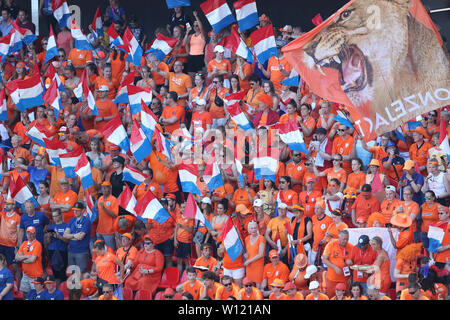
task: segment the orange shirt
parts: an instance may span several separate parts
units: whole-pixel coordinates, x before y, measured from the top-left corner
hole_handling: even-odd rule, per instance
[[[113,77],[111,82],[107,79],[103,77],[100,76],[95,79],[95,84],[94,86],[95,90],[99,90],[100,86],[104,85],[108,87],[109,89],[108,97],[109,99],[113,99],[116,97],[116,93],[120,85],[120,84],[119,80]]]
[[[320,292],[318,297],[319,298],[315,299],[312,293],[306,296],[305,300],[330,300],[328,296],[325,294],[321,293]]]
[[[78,200],[78,195],[73,191],[69,189],[66,193],[60,192],[59,192],[54,196],[52,200],[57,204],[69,204],[73,207]],[[64,222],[68,224],[70,220],[74,217],[74,213],[72,209],[62,213],[63,218]]]
[[[250,211],[252,208],[252,203],[250,202],[247,190],[240,188],[235,191],[234,192],[232,200],[235,205],[244,204]],[[249,188],[250,195],[254,198],[256,194],[254,190]]]
[[[224,87],[218,93],[216,88],[212,89],[210,93],[210,104],[209,111],[212,118],[215,119],[225,118],[226,117],[225,112],[225,105],[221,107],[216,105],[215,100],[216,96],[224,100],[225,94],[229,92],[229,89],[228,89]]]
[[[183,123],[185,118],[185,111],[183,106],[179,105],[172,106],[168,105],[163,108],[163,110],[161,116],[162,117],[166,119],[170,119],[171,118],[176,117],[178,120],[172,124],[166,125],[164,127],[165,131],[171,133],[176,130],[180,128],[181,123]]]
[[[286,57],[284,57],[280,59],[276,56],[272,56],[268,61],[267,71],[270,73],[270,79],[273,83],[276,90],[281,90],[281,81],[286,78],[285,77],[280,70],[279,65],[283,65],[284,67],[284,71],[289,73],[292,69]]]
[[[114,225],[115,217],[111,217],[111,216],[107,214],[100,204],[103,203],[106,208],[110,211],[112,211],[117,217],[119,208],[117,200],[118,199],[111,195],[105,199],[104,195],[98,199],[98,218],[97,233],[107,235],[114,233]]]
[[[114,254],[110,252],[105,252],[104,256],[99,256],[95,259],[95,263],[97,268],[98,273],[98,277],[106,281],[108,281],[108,283],[116,284],[119,282],[115,274],[115,261],[117,260],[117,256]]]
[[[105,117],[114,116],[118,114],[118,110],[117,105],[109,98],[103,101],[101,100],[96,100],[96,105],[98,110],[99,116],[97,117]],[[102,120],[104,121],[94,122],[94,129],[99,130],[103,129],[102,128],[108,121]]]
[[[263,279],[267,279],[267,285],[270,289],[271,288],[270,284],[277,278],[278,278],[286,282],[289,280],[289,275],[290,271],[286,264],[285,264],[280,261],[276,267],[274,267],[273,263],[269,263],[264,266],[263,273]]]
[[[393,211],[395,210],[404,202],[396,198],[391,202],[387,201],[389,200],[384,200],[381,204],[381,212],[385,218],[386,221],[390,221],[391,217],[392,219]]]
[[[322,192],[313,190],[312,192],[308,194],[309,193],[305,190],[300,193],[298,198],[299,202],[303,205],[304,209],[304,214],[308,217],[312,218],[314,215],[314,210],[315,204],[317,199],[322,197]]]
[[[153,182],[148,185],[147,185],[143,182],[140,184],[135,186],[132,192],[136,192],[135,195],[137,201],[139,202],[145,195],[145,194],[149,188],[151,191],[157,199],[162,199],[163,195],[160,185],[153,181]]]
[[[430,143],[424,141],[420,148],[417,147],[417,143],[413,143],[410,147],[409,151],[410,159],[416,162],[419,167],[421,166],[425,166],[427,164],[428,154],[428,150],[433,147]],[[426,176],[426,174],[425,174],[427,171],[426,169],[420,172]]]
[[[263,300],[263,296],[260,290],[254,287],[252,287],[252,291],[250,295],[251,296],[248,296],[245,290],[245,288],[240,289],[239,293],[238,294],[238,300]]]
[[[68,61],[71,61],[74,66],[80,66],[85,65],[89,62],[93,62],[93,55],[92,51],[88,50],[79,50],[75,48],[73,48],[69,53],[68,57]],[[83,69],[76,69],[76,76],[79,77],[81,76]]]
[[[124,60],[120,59],[120,53],[116,55],[116,59],[113,59],[114,55],[114,52],[112,52],[109,57],[110,57],[110,60],[112,72],[112,77],[117,80],[120,81],[122,80],[123,73],[125,70],[126,60],[128,56],[127,52],[124,54],[123,59]]]
[[[10,149],[9,153],[10,151],[14,156],[15,154],[15,158],[23,158],[27,160],[28,164],[30,164],[30,162],[34,160],[34,158],[30,152],[26,149],[22,147],[19,147],[15,149],[14,148]]]
[[[374,157],[372,158],[379,160],[380,164],[382,164],[382,159],[389,156],[382,146],[372,146],[374,147],[370,147],[369,151],[374,154]],[[384,167],[381,165],[379,169],[380,171],[380,173],[384,171]]]
[[[251,118],[255,115],[259,107],[259,98],[264,92],[262,88],[259,88],[259,90],[255,92],[252,88],[247,93],[246,98],[245,96],[244,100],[250,107],[250,108],[246,105],[245,104],[241,107],[248,117]]]
[[[333,221],[333,223],[329,225],[326,232],[330,234],[332,239],[337,239],[339,231],[340,231],[349,227],[348,226],[347,224],[343,222],[338,225],[340,226],[337,226]]]
[[[374,212],[379,212],[380,210],[380,204],[378,199],[374,196],[372,195],[367,201],[362,195],[358,195],[356,198],[355,202],[353,203],[352,210],[355,210],[355,214],[357,215],[355,217],[356,221],[359,217],[363,217],[365,221],[367,221],[370,215]]]
[[[51,178],[50,183],[50,197],[54,197],[57,193],[61,191],[61,187],[59,182],[61,178],[65,177],[65,173],[63,169],[61,168],[58,169],[56,166],[49,166],[49,170]],[[71,178],[69,179],[68,179],[70,184],[72,184],[72,178]]]
[[[208,270],[213,271],[215,266],[217,265],[217,260],[213,257],[211,256],[207,259],[206,260],[204,256],[200,256],[195,262],[194,266],[200,266],[208,268]],[[199,270],[197,270],[197,277],[199,277],[200,278],[202,276],[203,272]]]
[[[249,80],[248,81],[249,76],[253,73],[253,65],[249,63],[245,63],[243,67],[242,66],[242,70],[245,76],[246,76],[245,79],[242,79],[239,71],[239,66],[236,64],[234,71],[234,75],[235,74],[238,76],[241,89],[242,90],[248,90],[250,89]]]
[[[328,260],[333,264],[340,268],[342,272],[338,275],[334,269],[330,268],[327,269],[327,279],[331,281],[338,282],[346,282],[348,278],[344,276],[342,269],[343,267],[347,266],[345,260],[349,258],[351,253],[354,246],[348,242],[344,248],[340,247],[338,240],[331,240],[325,247],[323,255],[329,255]]]
[[[274,199],[278,199],[278,193],[280,193],[280,195],[279,197],[281,201],[289,206],[291,206],[297,203],[298,203],[298,193],[293,190],[290,189],[286,192],[282,191],[284,190],[279,191],[274,195]]]
[[[317,252],[318,247],[318,243],[324,238],[326,231],[328,227],[333,221],[329,216],[325,215],[324,216],[321,220],[318,219],[316,215],[315,215],[310,219],[312,219],[313,227],[314,241],[313,246],[313,250]]]
[[[217,289],[222,286],[219,283],[215,282],[214,283],[212,288],[206,287],[206,296],[210,297],[213,301],[216,297]],[[202,295],[204,290],[202,286],[200,289],[200,295]]]
[[[364,172],[361,171],[357,174],[353,173],[355,172],[350,173],[347,177],[347,181],[346,182],[348,187],[355,188],[353,189],[359,190],[365,183],[366,176]]]
[[[290,121],[291,119],[295,119],[297,123],[300,118],[300,116],[296,113],[295,113],[292,115],[286,113],[280,116],[279,123],[286,123]]]
[[[407,205],[405,201],[402,204],[402,205],[404,209],[404,213],[409,215],[413,214],[417,217],[418,216],[420,212],[420,208],[417,202],[413,201],[412,201],[408,204]],[[417,223],[416,219],[413,219],[411,227],[412,231],[415,232],[417,231]]]
[[[155,83],[157,86],[162,85],[165,83],[165,78],[157,73],[156,71],[152,71],[153,79],[155,82]],[[160,62],[157,67],[160,70],[164,72],[169,73],[169,69],[168,65],[164,62]],[[148,66],[151,68],[151,65]]]
[[[125,251],[123,247],[121,247],[118,249],[117,250],[116,255],[119,260],[125,265],[128,261],[132,261],[134,264],[138,252],[137,248],[133,246],[131,246],[128,251]]]
[[[219,286],[216,291],[215,299],[218,300],[227,300],[228,297],[232,296],[236,298],[237,300],[240,287],[234,283],[232,283],[232,289],[229,291],[227,291],[226,287],[222,286],[224,285],[219,285]]]
[[[28,130],[20,120],[19,123],[18,121],[14,127],[14,128],[13,132],[20,136],[22,139],[22,144],[29,144],[31,139],[30,138],[27,134],[26,134]],[[34,126],[30,124],[30,128]]]
[[[438,205],[439,205],[436,201],[430,209],[426,203],[425,202],[422,206],[422,221],[421,231],[425,233],[428,233],[429,226],[431,225],[439,222]]]
[[[276,295],[273,291],[269,296],[269,300],[286,300],[285,296],[287,295],[283,293],[280,293],[282,294],[278,297],[276,297]]]
[[[323,171],[326,175],[328,183],[332,182],[331,181],[331,179],[335,178],[339,180],[342,183],[340,184],[345,184],[347,179],[347,174],[346,172],[342,167],[339,171],[335,172],[334,168],[328,168]]]
[[[42,246],[40,242],[35,239],[30,245],[28,241],[23,242],[18,250],[18,254],[20,252],[25,255],[31,255],[37,257],[35,261],[31,263],[26,263],[22,262],[22,272],[31,278],[41,277],[43,276],[42,259]]]
[[[274,242],[277,236],[277,233],[279,233],[280,239],[281,244],[283,247],[287,245],[288,241],[287,236],[285,232],[286,229],[287,231],[290,226],[290,219],[287,217],[281,220],[280,217],[275,217],[270,220],[266,228],[271,230],[271,238]]]
[[[149,233],[148,233],[151,238],[154,242],[155,244],[159,244],[166,241],[172,237],[176,223],[175,222],[176,215],[169,212],[170,215],[171,213],[171,218],[167,219],[163,224],[159,224],[159,223],[152,219],[147,220],[148,224],[150,224]]]
[[[292,180],[296,180],[303,181],[306,169],[305,168],[301,161],[296,164],[292,161],[289,161],[286,165],[286,176],[290,176]],[[298,193],[302,191],[302,185],[300,184],[293,184],[292,187],[293,190]]]
[[[301,292],[297,292],[294,297],[292,297],[287,294],[285,296],[284,300],[304,300],[304,297],[302,293]]]
[[[173,72],[169,72],[167,76],[168,77],[169,85],[169,91],[173,91],[177,92],[178,96],[186,94],[188,91],[192,86],[192,82],[190,76],[186,74],[177,75]],[[177,100],[180,106],[184,107],[186,106],[186,98],[185,98]]]
[[[442,241],[442,246],[446,246],[450,244],[450,223],[445,223],[439,222],[441,223],[435,224],[435,225],[443,228],[445,232],[444,237]],[[439,253],[435,253],[434,256],[434,260],[437,262],[445,263],[450,260],[450,250],[446,250]]]
[[[353,149],[354,138],[353,137],[349,135],[344,141],[341,136],[336,136],[333,141],[332,154],[349,155]],[[343,161],[342,164],[343,169],[348,173],[352,172],[351,171],[351,162],[349,161]]]
[[[185,243],[192,243],[193,234],[184,229],[180,226],[178,226],[177,229],[176,240]],[[178,213],[177,218],[177,224],[179,224],[185,227],[194,227],[195,225],[195,220],[191,218],[187,218],[185,217],[180,213]]]
[[[309,116],[306,120],[303,121],[303,124],[305,127],[313,129],[313,130],[310,136],[306,136],[303,132],[304,140],[304,141],[307,147],[309,147],[309,145],[313,138],[313,134],[315,130],[314,130],[316,126],[316,121],[313,117]]]
[[[212,125],[212,118],[210,112],[206,111],[205,111],[201,113],[197,112],[194,112],[192,115],[191,126],[196,127],[202,127],[205,132],[207,129],[207,125]]]
[[[216,59],[210,60],[207,66],[207,72],[210,73],[214,71],[214,69],[217,69],[223,71],[230,71],[232,70],[230,62],[228,59],[223,58],[219,63]],[[228,78],[228,77],[225,73],[224,78]]]
[[[194,300],[199,300],[199,299],[201,292],[201,288],[203,287],[203,283],[199,280],[195,280],[194,284],[193,285],[189,282],[191,281],[186,281],[183,286],[183,291],[191,293],[194,298]]]
[[[18,227],[20,224],[20,219],[21,219],[20,215],[13,211],[13,214],[9,217],[6,212],[0,212],[0,245],[9,247],[13,247],[17,245],[18,231]]]

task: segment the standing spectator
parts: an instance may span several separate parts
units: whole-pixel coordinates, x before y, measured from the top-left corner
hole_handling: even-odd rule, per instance
[[[35,206],[33,200],[27,200],[24,204],[25,213],[21,216],[19,233],[18,236],[18,243],[22,245],[22,241],[29,240],[27,237],[29,232],[25,233],[25,231],[29,226],[33,226],[35,229],[34,238],[42,245],[44,242],[44,230],[46,226],[50,223],[50,221],[47,216],[43,213],[35,210]]]
[[[53,11],[51,5],[51,0],[40,0],[39,3],[39,18],[42,18],[43,22],[43,29],[40,29],[40,33],[45,34],[49,34],[50,30],[50,25],[53,29],[57,34],[60,30],[59,25],[57,21],[54,17]]]
[[[214,49],[215,57],[214,59],[208,62],[207,69],[208,74],[206,80],[211,81],[217,76],[221,76],[225,79],[224,82],[224,86],[228,88],[230,87],[228,78],[232,76],[231,65],[229,60],[224,58],[224,53],[225,51],[222,45],[217,45]]]
[[[357,140],[352,137],[350,133],[350,128],[344,125],[339,123],[337,131],[338,135],[334,138],[333,142],[332,155],[340,154],[342,158],[343,163],[342,164],[343,169],[349,174],[351,173],[351,160],[356,157],[356,148],[355,148]]]
[[[53,274],[55,277],[58,285],[67,279],[66,272],[68,264],[68,254],[67,250],[69,241],[63,237],[64,233],[67,228],[67,224],[63,221],[63,217],[60,209],[54,209],[51,211],[53,223],[48,226],[47,231],[46,243],[48,250],[48,256],[50,264]]]
[[[416,202],[420,205],[424,202],[424,195],[421,189],[424,184],[424,176],[415,170],[416,162],[412,160],[407,160],[404,165],[403,169],[403,173],[400,179],[399,186],[400,196],[400,200],[404,200],[403,191],[406,186],[411,187],[413,191],[413,195],[412,200]]]
[[[328,227],[333,221],[330,217],[325,214],[325,202],[319,198],[315,204],[314,210],[315,216],[312,217],[314,240],[313,245],[310,256],[308,256],[308,263],[310,264],[321,265],[316,263],[316,259],[320,258],[324,247],[326,243],[325,234]]]
[[[418,166],[419,171],[423,176],[427,176],[428,172],[427,171],[427,166],[428,150],[433,147],[430,143],[424,140],[428,136],[425,129],[422,127],[418,127],[412,131],[412,135],[414,143],[410,146],[409,151],[409,155],[411,160],[416,162]]]
[[[348,257],[349,257],[354,246],[348,242],[349,234],[347,230],[341,230],[337,240],[333,240],[328,243],[325,248],[322,257],[322,261],[328,268],[326,278],[327,296],[331,296],[334,294],[336,285],[340,282],[345,282],[348,286],[348,280],[350,279],[351,273],[347,261]]]
[[[281,257],[283,257],[285,262],[287,262],[287,250],[288,240],[286,234],[289,228],[290,224],[290,219],[286,216],[288,207],[286,203],[280,203],[278,206],[278,215],[270,220],[265,234],[265,238],[270,249],[274,249],[280,253]],[[276,237],[280,237],[281,248],[278,248]]]
[[[188,65],[187,70],[192,78],[195,73],[203,70],[205,66],[204,62],[205,60],[206,33],[202,23],[198,16],[197,10],[192,12],[195,18],[193,25],[194,34],[189,32],[193,29],[187,26],[186,33],[183,43],[184,44],[189,55],[188,58]]]
[[[401,213],[397,213],[391,218],[390,222],[387,226],[390,236],[391,242],[394,248],[398,250],[397,253],[406,246],[413,243],[414,237],[413,231],[411,227],[412,223],[412,219],[409,215]],[[391,228],[393,227],[399,229],[399,233],[397,241],[393,237]]]
[[[127,22],[125,9],[121,6],[119,0],[109,0],[109,5],[106,9],[105,12],[108,19],[107,21],[112,23],[126,25]]]
[[[181,275],[183,272],[183,261],[184,261],[186,268],[189,264],[188,259],[191,253],[191,248],[195,223],[194,219],[183,216],[184,206],[182,203],[180,212],[177,215],[176,219],[177,225],[176,223],[174,234],[175,234],[174,243],[174,247],[176,248],[177,266]]]
[[[50,208],[53,210],[58,209],[62,212],[64,222],[67,223],[74,217],[74,213],[72,209],[78,199],[78,195],[74,191],[70,189],[69,181],[66,177],[60,178],[61,191],[55,194],[55,196],[51,199],[50,204]]]
[[[268,61],[267,70],[259,62],[257,67],[261,70],[265,77],[269,78],[272,82],[276,91],[278,95],[281,90],[281,82],[284,78],[288,77],[292,69],[287,59],[284,55],[281,49],[283,45],[279,42],[277,42],[278,56],[272,56]]]
[[[402,205],[402,201],[397,198],[396,197],[396,190],[394,186],[390,185],[385,188],[385,198],[380,205],[381,213],[384,217],[386,221],[390,221],[392,217],[394,212],[397,212],[397,209]]]
[[[401,291],[408,287],[408,283],[411,284],[409,281],[412,273],[417,277],[417,262],[418,256],[422,248],[422,243],[412,243],[399,250],[396,259],[396,263],[394,272],[394,276],[396,280],[396,289],[397,295],[400,295]]]
[[[68,254],[68,265],[77,265],[82,273],[86,272],[89,253],[89,248],[91,229],[91,222],[89,218],[83,214],[84,204],[78,201],[73,208],[75,217],[70,220],[64,233],[63,237],[69,241]]]
[[[167,25],[167,31],[168,31],[170,35],[173,31],[174,27],[179,26],[183,26],[183,28],[186,28],[186,24],[188,23],[190,24],[191,23],[191,19],[185,14],[184,9],[183,7],[175,7],[172,12],[171,15],[170,20],[170,24]]]
[[[170,91],[167,100],[167,105],[163,109],[162,113],[159,119],[159,123],[161,123],[164,127],[165,132],[172,134],[175,130],[180,129],[181,124],[184,122],[185,117],[185,113],[184,106],[181,105],[181,101],[176,91]],[[179,65],[179,62],[175,63]]]
[[[2,20],[0,23],[0,31],[2,36],[7,36],[13,27],[11,22],[10,21],[10,13],[8,9],[4,7],[3,7],[1,11]]]
[[[15,254],[15,249],[19,247],[18,237],[20,226],[20,222],[21,218],[19,214],[15,211],[15,202],[12,198],[8,198],[5,203],[4,211],[0,212],[0,253],[4,255],[8,266],[11,265],[16,277],[16,278],[20,279],[21,274],[16,261],[14,260]]]
[[[347,260],[347,265],[373,265],[377,257],[377,252],[373,250],[370,244],[370,238],[366,235],[361,235],[356,246],[354,246]],[[357,270],[353,270],[353,275],[352,280],[359,283],[361,287],[361,294],[366,294],[367,286],[368,274],[364,272]]]
[[[36,26],[30,21],[29,20],[29,16],[26,10],[22,9],[19,9],[17,17],[17,23],[20,28],[22,28],[30,30],[33,34],[36,32]]]
[[[445,206],[450,206],[450,183],[446,176],[446,173],[439,170],[439,162],[435,159],[431,159],[428,163],[428,175],[425,180],[422,188],[422,192],[430,190],[434,192],[436,196],[436,201],[441,204]]]
[[[125,164],[125,160],[122,156],[117,156],[112,159],[112,165],[115,170],[114,171],[111,175],[109,179],[109,180],[111,184],[111,193],[115,198],[119,198],[120,194],[121,194],[124,188],[125,183],[123,180],[123,172]],[[123,211],[119,209],[119,212],[125,213],[127,211],[123,210]],[[134,188],[134,184],[130,187]]]
[[[253,117],[256,113],[259,107],[259,97],[264,94],[263,88],[261,86],[261,80],[257,75],[253,73],[248,77],[250,87],[245,98],[242,100],[247,103],[243,105],[242,109],[249,118]]]
[[[102,196],[98,199],[97,203],[98,209],[98,223],[96,233],[97,239],[104,240],[107,246],[114,250],[116,249],[114,225],[114,219],[118,216],[118,212],[119,208],[117,198],[112,195],[112,184],[108,181],[102,182]]]
[[[372,193],[372,188],[370,184],[364,184],[361,189],[361,193],[357,196],[355,201],[352,207],[351,218],[352,216],[352,222],[355,226],[362,227],[367,223],[369,216],[374,212],[380,212],[380,204],[378,200]],[[358,223],[358,219],[364,220],[364,223]]]
[[[373,274],[367,279],[367,288],[366,292],[369,296],[370,292],[369,288],[376,288],[380,294],[386,296],[391,285],[390,267],[391,263],[389,256],[386,250],[382,249],[383,241],[380,237],[376,236],[370,240],[370,245],[376,254],[376,258],[374,262],[372,268],[366,271]]]
[[[99,277],[115,287],[123,282],[124,269],[124,265],[120,259],[116,256],[114,252],[109,252],[105,247],[105,242],[101,240],[95,243],[93,248],[97,256],[95,259],[92,270],[97,273]],[[115,275],[116,266],[119,267],[119,276]]]
[[[246,252],[244,255],[245,260],[244,265],[246,268],[246,275],[252,282],[256,283],[256,287],[260,290],[260,285],[262,281],[264,265],[264,257],[266,241],[263,235],[259,234],[258,225],[255,221],[248,222],[248,231],[249,235],[245,239],[245,244]]]
[[[0,255],[0,300],[13,300],[13,294],[14,278],[13,274],[7,267],[8,264],[5,255],[1,254]]]
[[[444,229],[445,233],[444,237],[440,246],[437,248],[435,253],[433,253],[433,259],[434,257],[436,267],[441,270],[445,269],[450,258],[450,208],[440,205],[438,207],[439,219],[440,221],[434,225],[440,227]],[[447,280],[448,282],[448,275]]]
[[[131,16],[130,14],[129,24],[128,26],[133,35],[136,39],[142,48],[144,48],[145,42],[147,37],[142,26],[138,24],[138,21],[136,15],[132,14]]]
[[[429,190],[425,192],[425,203],[421,207],[420,215],[421,219],[421,230],[417,230],[420,232],[420,240],[423,244],[424,249],[428,250],[429,245],[428,230],[430,225],[434,224],[439,222],[439,216],[438,209],[439,203],[436,202],[436,197],[433,191]]]
[[[226,117],[227,113],[225,110],[224,99],[226,95],[230,91],[224,85],[224,78],[222,74],[215,73],[212,80],[212,84],[210,85],[206,94],[205,99],[207,102],[207,108],[212,118],[212,123],[211,128],[215,129],[226,124]]]
[[[74,47],[69,51],[69,53],[67,59],[68,65],[71,64],[75,68],[77,77],[80,77],[87,64],[93,62],[93,55],[92,51],[88,50],[80,50]]]
[[[42,246],[40,242],[36,240],[36,230],[34,226],[28,226],[26,232],[27,240],[22,243],[16,254],[15,259],[18,262],[22,263],[22,270],[23,274],[20,283],[20,289],[24,294],[25,297],[29,291],[34,288],[33,281],[37,278],[43,276],[42,257]]]
[[[47,276],[45,281],[44,283],[46,287],[46,291],[45,289],[42,294],[43,296],[42,300],[64,300],[64,296],[62,292],[58,289],[57,288],[57,284],[54,277],[50,275],[48,276]]]
[[[95,116],[94,125],[94,129],[99,130],[103,128],[107,123],[109,121],[113,119],[118,114],[118,110],[117,106],[109,97],[109,87],[106,85],[101,85],[98,89],[98,93],[99,99],[95,101],[98,111],[99,115]]]
[[[331,217],[333,221],[333,223],[328,226],[325,236],[326,242],[328,242],[333,239],[337,239],[339,231],[348,228],[348,226],[343,220],[342,212],[338,209],[334,209],[331,213]]]

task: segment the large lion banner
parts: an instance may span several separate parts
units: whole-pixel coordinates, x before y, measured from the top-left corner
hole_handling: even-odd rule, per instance
[[[317,27],[283,48],[286,57],[314,93],[328,100],[345,105],[365,140],[369,140],[385,132],[393,130],[407,121],[425,112],[450,104],[450,66],[448,53],[437,30],[422,4],[419,0],[352,0]]]

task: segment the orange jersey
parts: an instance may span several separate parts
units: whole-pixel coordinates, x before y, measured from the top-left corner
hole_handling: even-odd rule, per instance
[[[169,83],[169,91],[173,91],[177,92],[178,96],[185,95],[192,86],[192,82],[190,76],[186,74],[177,75],[173,72],[169,72],[167,75]],[[179,99],[178,102],[180,106],[185,107],[186,105],[186,98],[182,98],[184,99]]]
[[[10,216],[7,215],[7,212],[0,212],[0,245],[9,247],[13,247],[17,245],[18,233],[18,227],[20,224],[20,219],[21,219],[20,215],[13,211],[13,214]]]
[[[115,274],[115,261],[117,260],[117,256],[113,253],[109,252],[106,252],[103,256],[99,256],[95,259],[95,263],[97,268],[98,273],[98,277],[106,281],[108,281],[108,283],[116,284],[119,282]]]
[[[342,272],[338,275],[335,270],[331,268],[328,268],[327,273],[327,279],[336,282],[346,282],[348,278],[344,276],[342,269],[347,265],[345,260],[349,258],[351,253],[354,246],[349,243],[343,248],[339,245],[338,240],[331,240],[326,246],[324,250],[323,255],[329,255],[328,259],[331,263],[340,268]]]
[[[183,286],[183,291],[191,293],[194,298],[194,300],[199,300],[199,299],[201,292],[201,288],[203,287],[203,283],[199,280],[195,280],[194,284],[191,284],[190,281],[186,281]]]
[[[41,277],[43,276],[42,259],[42,246],[40,242],[36,240],[31,243],[24,241],[18,250],[18,254],[20,252],[24,255],[31,255],[37,257],[35,261],[31,263],[26,263],[22,262],[22,272],[31,278]]]
[[[106,198],[102,195],[98,200],[98,218],[97,233],[106,235],[114,233],[114,221],[118,214],[119,208],[117,200],[118,199],[111,195]],[[115,217],[111,217],[102,207],[102,203],[109,211],[112,211],[115,215]]]
[[[66,193],[60,192],[57,193],[52,200],[57,204],[69,204],[73,207],[78,200],[78,195],[73,191],[69,189]],[[74,213],[72,209],[62,213],[63,219],[66,224],[68,224],[70,220],[74,217]]]

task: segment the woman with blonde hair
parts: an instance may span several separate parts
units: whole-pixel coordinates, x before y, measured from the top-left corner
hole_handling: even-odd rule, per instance
[[[253,220],[249,222],[247,227],[249,234],[245,239],[245,244],[246,252],[244,255],[245,259],[244,265],[246,269],[246,276],[256,283],[257,288],[260,289],[260,285],[262,281],[263,276],[264,262],[264,258],[266,241],[263,235],[259,234],[259,227],[256,221]]]

